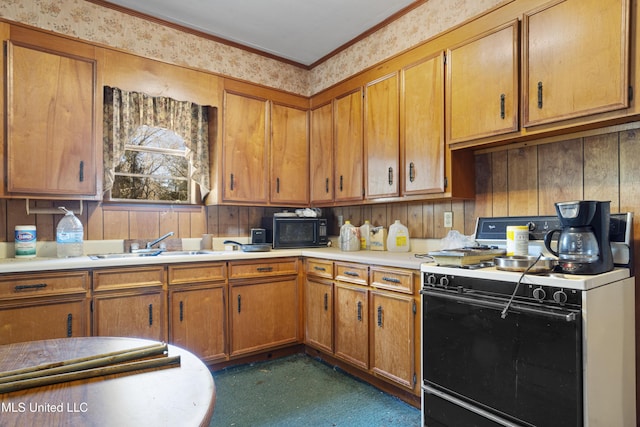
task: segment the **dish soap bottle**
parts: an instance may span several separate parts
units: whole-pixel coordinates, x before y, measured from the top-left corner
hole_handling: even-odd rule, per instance
[[[58,223],[56,231],[57,258],[78,257],[83,255],[83,226],[80,220],[72,212],[63,207],[59,208],[65,212],[65,216]]]
[[[349,220],[346,220],[344,225],[340,229],[340,239],[339,243],[341,251],[358,251],[360,247],[359,229],[352,225]]]
[[[365,250],[370,250],[370,243],[371,225],[368,219],[364,221],[366,222],[359,227],[360,235],[360,249]]]
[[[394,224],[389,227],[389,232],[387,240],[387,250],[393,252],[408,252],[410,249],[410,240],[408,230],[408,228],[402,224],[399,220],[395,220]]]

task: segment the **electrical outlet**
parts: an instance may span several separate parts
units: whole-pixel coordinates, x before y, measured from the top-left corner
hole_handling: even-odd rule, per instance
[[[453,226],[453,212],[449,211],[445,212],[444,213],[444,227],[447,228],[452,228]]]

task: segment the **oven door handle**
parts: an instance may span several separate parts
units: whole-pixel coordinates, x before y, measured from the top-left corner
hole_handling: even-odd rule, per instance
[[[479,307],[499,310],[502,311],[507,304],[507,299],[499,302],[482,299],[475,297],[468,297],[461,295],[456,295],[423,289],[419,292],[422,294]],[[530,307],[517,303],[510,303],[509,312],[518,312],[569,322],[575,322],[578,318],[579,311],[563,310],[556,310],[552,311],[547,309]]]

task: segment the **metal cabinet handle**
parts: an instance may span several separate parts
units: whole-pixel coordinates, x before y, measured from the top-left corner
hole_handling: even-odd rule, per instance
[[[343,191],[343,175],[340,176],[339,185],[339,190],[342,191]]]
[[[260,272],[271,272],[273,269],[273,267],[257,267],[257,271]]]
[[[537,87],[537,93],[538,103],[537,105],[540,110],[543,106],[543,85],[541,81],[539,81]]]
[[[237,300],[237,312],[240,313],[241,313],[241,295],[238,295]]]
[[[318,266],[314,266],[314,269],[320,271],[324,271],[322,272],[326,271],[326,268],[324,267]]]
[[[234,175],[232,172],[230,175],[230,190],[234,190]]]
[[[383,277],[382,280],[387,282],[396,283],[401,283],[401,280],[396,278],[390,277]]]
[[[280,178],[278,178],[280,177],[276,178],[276,193],[280,193]]]
[[[69,313],[67,316],[67,337],[71,337],[73,336],[72,325],[73,317],[72,313]]]
[[[359,274],[357,272],[349,271],[344,271],[344,274],[349,276],[358,277],[359,277]]]
[[[38,284],[20,285],[16,285],[14,288],[15,291],[34,290],[42,289],[47,287],[47,283],[40,283]]]
[[[377,321],[378,327],[382,327],[382,314],[383,312],[381,304],[377,309]]]
[[[388,172],[388,182],[391,187],[393,184],[393,167],[389,167]]]
[[[84,180],[84,162],[82,161],[80,161],[79,166],[79,182],[83,182]]]
[[[409,180],[410,182],[414,182],[415,178],[415,166],[413,162],[410,162],[409,167]]]
[[[500,115],[501,119],[505,119],[505,94],[501,94],[500,97]]]
[[[179,306],[179,321],[182,322],[184,318],[184,306],[183,301],[180,301]]]
[[[153,325],[153,304],[149,304],[148,307],[149,327]]]
[[[329,193],[329,178],[326,178],[325,183],[325,192],[328,193]]]
[[[358,321],[362,321],[362,303],[363,302],[359,301],[357,303],[357,319]]]
[[[325,293],[324,296],[324,310],[327,311],[328,311],[328,293]]]

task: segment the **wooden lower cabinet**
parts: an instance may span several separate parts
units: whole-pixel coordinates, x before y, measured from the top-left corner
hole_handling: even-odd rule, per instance
[[[93,272],[93,287],[94,291],[92,303],[93,325],[93,336],[117,336],[143,338],[161,341],[167,341],[166,277],[165,267],[161,265],[152,266],[99,269]]]
[[[333,321],[334,311],[333,282],[321,279],[311,276],[307,276],[305,283],[305,295],[304,299],[305,319],[305,343],[319,350],[331,353],[333,352]]]
[[[85,270],[44,273],[9,274],[0,276],[0,345],[26,341],[69,337],[88,336],[90,332],[89,305],[90,274]]]
[[[93,299],[93,336],[114,336],[144,338],[159,341],[166,341],[166,305],[165,301],[166,295],[163,290],[149,290],[125,293],[121,292],[96,295]]]
[[[169,279],[169,342],[186,349],[194,353],[206,363],[225,360],[227,355],[226,322],[227,317],[226,300],[227,295],[226,268],[226,263],[190,263],[168,266]]]
[[[415,352],[415,320],[417,312],[417,306],[413,296],[392,292],[373,290],[370,292],[371,312],[371,371],[376,375],[392,381],[406,388],[411,389],[415,387],[417,379]]]
[[[296,276],[287,278],[276,277],[260,282],[255,281],[230,284],[231,357],[258,352],[264,350],[291,344],[295,344],[298,340],[298,280]]]
[[[368,291],[366,287],[339,282],[335,282],[335,289],[335,355],[340,358],[362,369],[369,369],[369,338]]]

